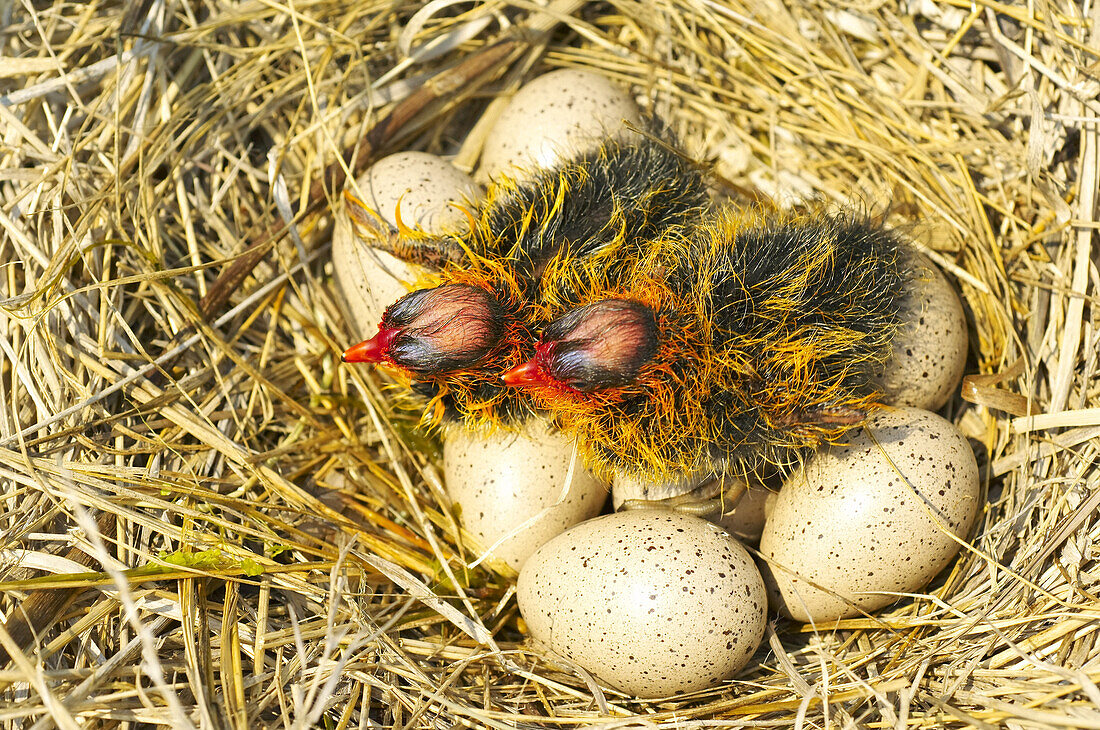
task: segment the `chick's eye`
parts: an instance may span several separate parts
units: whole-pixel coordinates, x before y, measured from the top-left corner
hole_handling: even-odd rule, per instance
[[[658,329],[655,314],[643,304],[629,300],[609,299],[576,308],[551,324],[544,332],[539,353],[544,360],[543,367],[555,381],[584,392],[625,385],[633,381],[641,368],[655,355],[659,347]]]
[[[502,338],[505,328],[505,313],[490,292],[468,285],[446,285],[436,288],[416,291],[399,300],[385,312],[381,327],[395,333],[389,345],[388,356],[394,363],[420,375],[438,374],[476,365],[490,354]]]

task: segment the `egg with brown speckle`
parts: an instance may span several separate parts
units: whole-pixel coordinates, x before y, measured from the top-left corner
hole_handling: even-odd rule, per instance
[[[517,571],[537,548],[566,529],[599,513],[607,497],[608,487],[585,469],[571,440],[551,430],[545,420],[533,419],[518,433],[500,431],[487,434],[456,428],[449,429],[444,439],[444,470],[447,493],[460,508],[460,520],[479,555],[487,550],[492,557],[505,562]]]
[[[552,539],[533,554],[520,573],[517,589],[519,606],[532,638],[579,665],[603,682],[629,695],[645,698],[669,696],[708,688],[733,676],[749,661],[762,640],[766,618],[766,596],[761,575],[745,548],[721,528],[701,518],[661,509],[640,509],[603,516],[583,523]]]
[[[466,229],[467,218],[456,205],[478,200],[481,190],[469,177],[441,158],[424,152],[409,151],[390,155],[376,162],[349,190],[391,226],[397,227],[399,203],[401,222],[410,227],[418,227],[430,233],[437,234]],[[419,268],[375,247],[355,233],[346,213],[341,210],[337,216],[332,248],[335,280],[351,323],[359,337],[364,339],[374,334],[385,308],[409,291],[409,286],[421,276]]]
[[[900,310],[900,327],[893,341],[891,357],[886,366],[882,379],[886,403],[935,410],[940,409],[958,389],[967,357],[968,343],[967,325],[962,306],[954,290],[935,265],[917,252],[908,251],[903,258],[904,266],[911,276]]]
[[[777,609],[799,621],[824,622],[872,611],[898,600],[898,594],[919,591],[954,558],[972,528],[979,512],[980,489],[976,460],[968,442],[951,423],[934,413],[914,408],[896,408],[879,413],[846,444],[821,450],[784,483],[767,518],[760,544],[771,601]]]
[[[625,89],[599,73],[577,69],[563,69],[544,74],[527,83],[516,92],[487,135],[481,157],[478,180],[486,180],[501,173],[522,179],[524,170],[552,168],[565,157],[596,149],[602,139],[617,133],[627,125],[642,126],[640,110]]]

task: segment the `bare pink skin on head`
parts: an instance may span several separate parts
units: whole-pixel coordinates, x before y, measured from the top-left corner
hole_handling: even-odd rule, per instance
[[[607,300],[587,307],[584,316],[568,334],[569,341],[582,342],[586,357],[609,368],[628,370],[646,348],[652,335],[645,314],[639,309],[622,309],[616,300]]]
[[[480,362],[498,345],[505,330],[504,313],[490,292],[473,286],[454,284],[411,292],[387,308],[375,336],[346,350],[343,355],[343,361],[392,364],[409,371],[415,376],[428,376],[471,366]]]
[[[624,385],[632,381],[641,367],[655,355],[659,346],[656,317],[648,307],[632,300],[607,299],[573,309],[550,324],[543,333],[534,358],[504,373],[502,379],[506,385],[517,387],[553,387],[564,391],[587,392]]]

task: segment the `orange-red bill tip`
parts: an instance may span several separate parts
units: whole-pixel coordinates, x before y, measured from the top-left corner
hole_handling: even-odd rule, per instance
[[[350,363],[377,363],[382,361],[388,343],[384,340],[384,332],[380,332],[372,338],[359,343],[345,350],[342,355],[342,361]]]
[[[545,383],[545,378],[538,370],[537,360],[533,359],[507,370],[502,374],[501,379],[507,386],[516,387],[527,387]]]

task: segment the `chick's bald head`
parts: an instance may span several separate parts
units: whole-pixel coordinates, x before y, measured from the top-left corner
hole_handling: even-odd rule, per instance
[[[659,348],[658,324],[654,312],[643,303],[627,299],[605,299],[575,308],[550,323],[541,334],[534,358],[504,373],[502,380],[509,386],[524,388],[545,388],[566,393],[590,393],[621,387],[634,381],[642,367],[654,357]]]
[[[343,355],[344,362],[384,363],[401,369],[417,379],[423,379],[475,366],[488,358],[500,343],[506,329],[506,314],[491,292],[469,284],[448,284],[409,293],[387,308],[375,336],[346,350]]]

